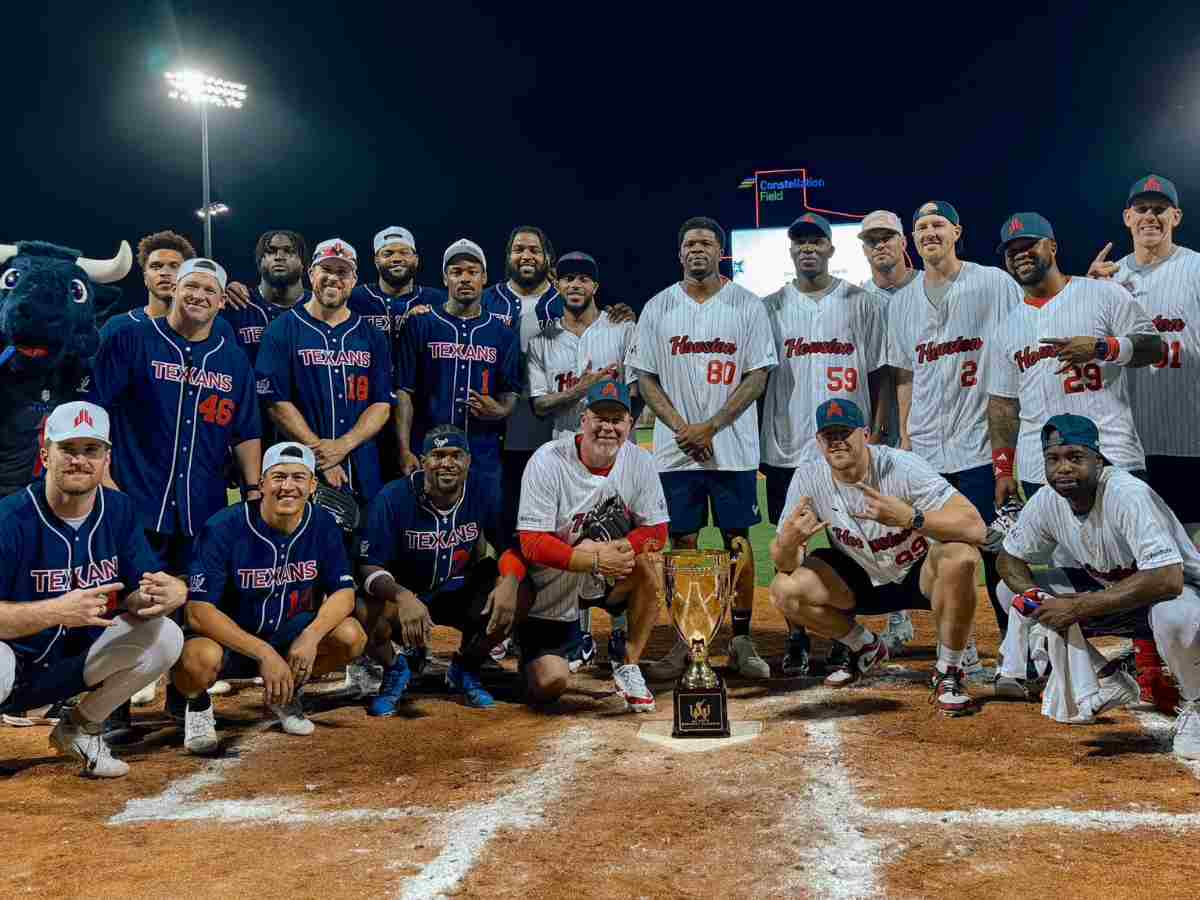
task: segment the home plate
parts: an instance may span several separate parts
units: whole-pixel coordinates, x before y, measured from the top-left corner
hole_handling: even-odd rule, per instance
[[[751,741],[761,734],[763,725],[762,721],[735,721],[730,723],[731,737],[723,738],[672,738],[673,721],[669,720],[648,722],[639,728],[638,737],[676,752],[702,752],[726,748]]]

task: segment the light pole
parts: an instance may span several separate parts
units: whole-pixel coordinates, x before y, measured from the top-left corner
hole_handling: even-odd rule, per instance
[[[223,80],[198,71],[189,70],[180,72],[166,72],[165,77],[170,87],[168,96],[181,102],[198,104],[200,108],[202,128],[202,157],[203,201],[202,210],[211,212],[202,215],[204,226],[204,251],[206,257],[212,258],[211,222],[214,211],[210,195],[210,171],[207,109],[209,105],[238,109],[242,108],[247,96],[247,85]]]

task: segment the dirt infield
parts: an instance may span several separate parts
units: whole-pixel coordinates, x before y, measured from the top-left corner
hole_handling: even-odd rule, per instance
[[[0,870],[0,895],[52,897],[521,897],[759,897],[1193,897],[1200,872],[1194,848],[1200,829],[1200,784],[1195,773],[1163,753],[1168,721],[1152,713],[1121,711],[1087,727],[1054,725],[1028,705],[986,701],[974,717],[948,720],[933,713],[925,680],[934,654],[927,614],[917,614],[918,635],[910,654],[892,662],[884,677],[835,693],[813,679],[774,678],[766,685],[731,680],[732,718],[763,722],[763,734],[752,742],[708,753],[675,753],[637,738],[646,719],[670,719],[670,688],[662,684],[655,715],[626,715],[599,668],[577,677],[567,698],[547,712],[530,711],[516,702],[513,663],[489,678],[500,702],[492,711],[472,710],[424,683],[401,719],[376,720],[334,694],[314,698],[316,732],[310,739],[288,737],[263,720],[256,688],[216,700],[224,754],[214,761],[189,757],[158,706],[137,714],[144,740],[122,752],[134,771],[116,782],[87,782],[47,748],[48,727],[0,728],[0,802],[5,865]],[[782,622],[761,596],[754,629],[762,654],[777,667],[786,639]],[[985,603],[977,618],[983,656],[995,654],[996,632]],[[665,624],[655,632],[651,655],[665,652],[672,636]],[[451,632],[439,632],[440,648],[448,649]]]

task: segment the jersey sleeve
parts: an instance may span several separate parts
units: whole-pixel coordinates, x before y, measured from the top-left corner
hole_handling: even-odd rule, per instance
[[[1119,337],[1134,334],[1158,334],[1144,307],[1125,290],[1114,285],[1106,285],[1106,301],[1103,313],[1105,326],[1112,337]]]
[[[117,400],[128,386],[130,374],[135,367],[134,356],[136,345],[130,338],[135,329],[127,328],[118,331],[108,340],[101,344],[93,365],[93,375],[86,399],[102,407],[111,413]]]
[[[232,535],[228,533],[229,525],[223,525],[210,520],[202,529],[196,539],[189,574],[189,600],[210,603],[216,606],[231,615],[236,613],[231,604],[223,603],[228,595],[232,569],[231,563]]]
[[[540,336],[535,336],[530,342],[527,354],[527,375],[530,397],[542,397],[551,393],[549,377],[546,370],[545,357],[546,341]]]
[[[629,355],[634,343],[637,327],[635,322],[627,321],[618,326],[622,328],[621,351],[621,360],[625,383],[629,385],[635,385],[637,381],[637,369],[629,364]]]
[[[813,475],[815,470],[813,464],[802,464],[795,469],[787,490],[784,506],[779,519],[779,524],[783,523],[791,514],[797,505],[801,497],[808,496],[813,502],[815,507],[817,499],[813,484]],[[817,514],[821,517],[823,511],[817,509]]]
[[[424,329],[420,323],[423,316],[414,316],[407,320],[397,343],[397,357],[394,361],[395,371],[395,389],[414,394],[418,393],[419,381],[420,352],[424,343],[421,333]]]
[[[143,575],[162,570],[162,562],[158,556],[150,547],[143,529],[137,525],[131,509],[123,547],[118,560],[119,581],[125,585],[124,591],[127,595],[136,591]]]
[[[500,395],[508,393],[521,394],[523,390],[519,339],[515,330],[510,330],[502,340],[499,349],[499,362],[498,382],[495,394]]]
[[[503,519],[500,496],[493,491],[483,491],[481,501],[481,529],[485,538],[495,551],[497,557],[513,545],[519,547],[519,543],[513,540],[513,534],[503,534]]]
[[[887,307],[887,345],[886,358],[887,364],[895,368],[911,371],[914,369],[914,362],[911,348],[907,347],[904,340],[903,317],[907,314],[905,308],[908,304],[901,298],[892,298]]]
[[[864,299],[864,320],[866,337],[864,349],[869,372],[873,372],[887,365],[887,328],[886,303],[881,297],[868,293]]]
[[[924,460],[914,454],[906,453],[901,464],[904,489],[904,500],[919,510],[925,511],[940,510],[957,492],[943,476],[938,473]]]
[[[321,516],[322,521],[324,545],[319,563],[319,580],[323,596],[326,600],[340,589],[354,589],[355,584],[341,531],[331,517]]]
[[[764,305],[758,297],[752,295],[748,307],[746,326],[747,352],[744,358],[746,362],[743,368],[743,374],[762,369],[775,369],[779,362],[772,330]]]
[[[1019,371],[1016,360],[1007,350],[1001,339],[998,337],[991,342],[989,373],[986,387],[989,394],[999,397],[1014,399],[1019,397]],[[1001,323],[997,334],[1003,334],[1005,330],[1005,323]]]
[[[398,548],[398,538],[407,523],[399,520],[403,510],[403,504],[397,502],[397,490],[389,488],[377,494],[368,505],[364,536],[360,544],[360,554],[362,563],[381,567],[390,570],[394,566],[395,553]]]
[[[1123,489],[1120,495],[1110,498],[1106,497],[1106,512],[1110,511],[1115,519],[1116,529],[1134,553],[1138,570],[1145,571],[1183,563],[1175,537],[1176,529],[1170,513],[1152,495],[1151,488],[1141,483]],[[1107,490],[1112,491],[1114,486],[1110,485]]]
[[[1004,538],[1003,549],[1009,555],[1027,562],[1040,563],[1049,559],[1058,544],[1050,527],[1051,505],[1053,490],[1047,486],[1036,493],[1021,511],[1016,524]]]
[[[369,380],[370,403],[386,403],[391,404],[394,400],[393,386],[394,376],[388,337],[376,329],[371,334],[372,353]]]
[[[19,564],[23,554],[23,542],[21,532],[21,516],[13,514],[0,517],[0,556],[7,564],[0,566],[0,603],[14,600],[16,596],[17,575],[21,568]]]
[[[263,436],[259,405],[257,401],[255,374],[243,350],[231,341],[232,351],[231,355],[237,358],[241,388],[236,401],[236,418],[234,424],[232,445],[236,446],[248,440],[259,439]]]
[[[553,464],[553,451],[539,452],[532,457],[521,480],[521,492],[517,528],[522,531],[556,532],[558,528],[558,508],[557,501],[559,480]]]
[[[655,309],[652,300],[638,320],[632,344],[628,350],[626,365],[631,369],[658,375],[660,370],[656,351],[657,345],[655,319]]]
[[[285,318],[281,317],[269,326],[263,334],[256,362],[256,373],[258,381],[258,393],[267,403],[280,402],[290,402],[293,398],[291,364]]]
[[[636,526],[651,526],[669,522],[669,515],[661,480],[651,453],[634,447],[637,463],[635,486],[635,496],[631,508]]]

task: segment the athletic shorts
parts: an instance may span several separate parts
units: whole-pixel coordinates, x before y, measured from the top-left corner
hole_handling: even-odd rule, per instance
[[[708,522],[710,502],[713,521],[720,530],[727,531],[748,529],[762,521],[757,498],[757,471],[689,470],[662,472],[660,476],[670,518],[669,531],[670,535],[686,535],[698,533]]]
[[[291,645],[316,618],[316,611],[303,611],[287,620],[271,635],[259,637],[266,641],[286,661]],[[260,673],[259,661],[226,648],[224,654],[220,674],[221,678],[243,679],[257,677]]]
[[[478,629],[489,595],[494,588],[499,574],[497,560],[491,557],[484,557],[472,566],[461,587],[451,590],[440,591],[420,598],[426,605],[434,624],[472,633]]]
[[[796,468],[779,467],[762,463],[759,470],[765,476],[768,520],[772,525],[778,525],[785,507],[787,494]]]
[[[521,664],[525,665],[544,656],[554,656],[567,659],[582,640],[583,634],[578,617],[568,621],[528,618],[517,626],[516,635],[521,657]]]
[[[0,713],[21,714],[74,696],[87,689],[84,678],[84,670],[88,653],[86,649],[80,653],[48,663],[35,663],[16,654],[16,669],[13,687],[7,698],[0,698]]]
[[[809,556],[818,558],[827,563],[847,585],[855,600],[855,607],[849,612],[854,615],[874,615],[909,610],[931,610],[931,601],[920,592],[920,576],[927,556],[923,557],[910,568],[903,581],[898,584],[873,585],[869,574],[850,557],[832,548],[820,548],[809,552]]]
[[[984,520],[985,525],[990,525],[996,516],[995,505],[995,478],[992,464],[988,464],[952,473],[941,473],[943,477],[975,506]]]
[[[1147,456],[1147,481],[1154,490],[1164,500],[1181,523],[1200,523],[1200,458],[1161,456]]]

